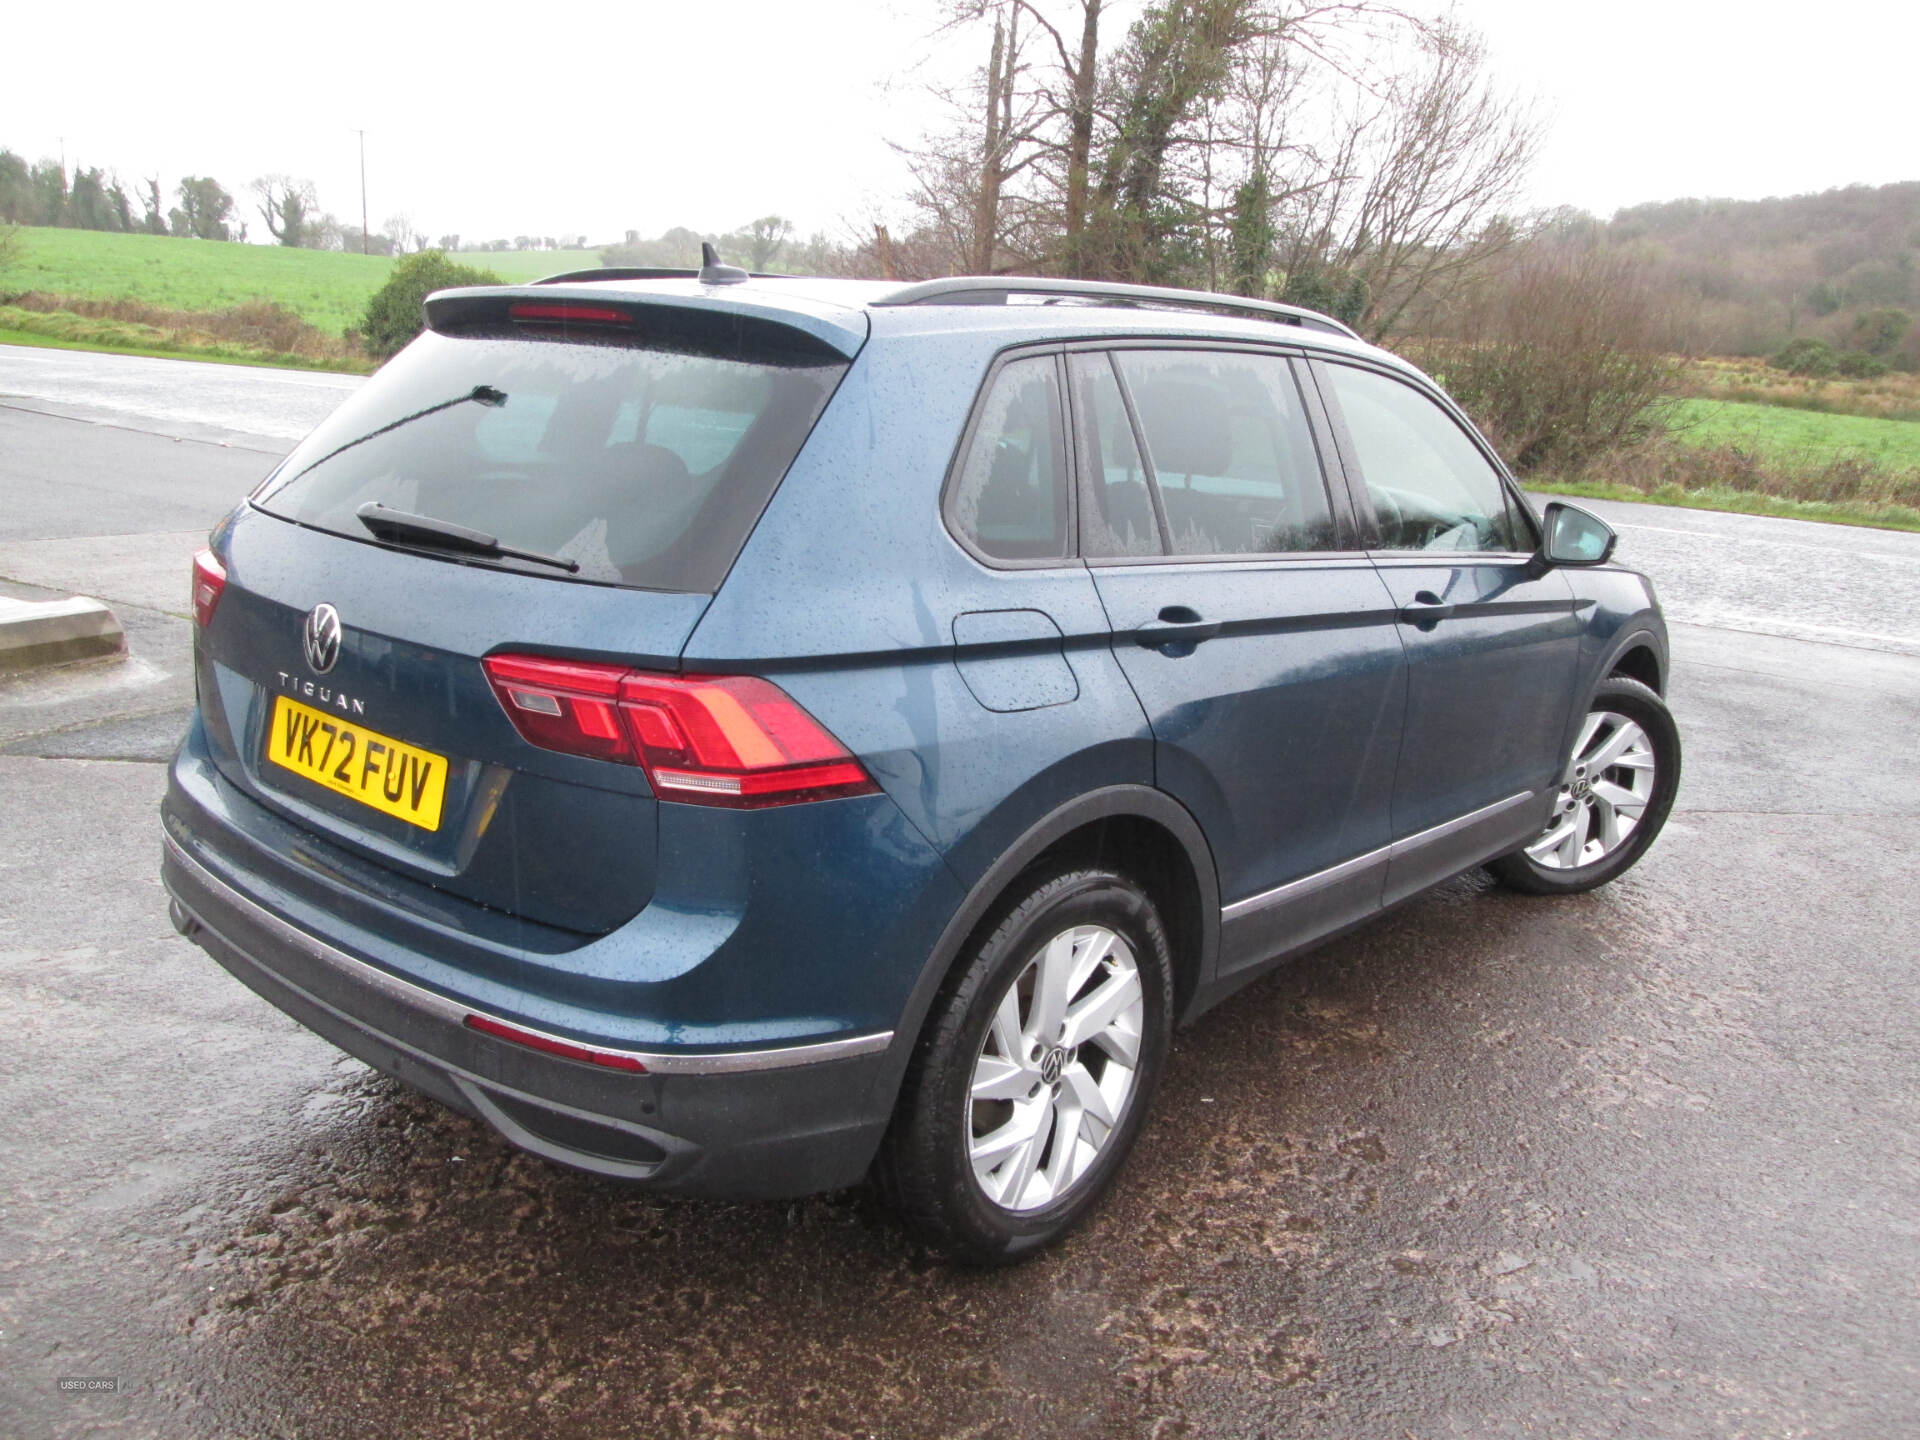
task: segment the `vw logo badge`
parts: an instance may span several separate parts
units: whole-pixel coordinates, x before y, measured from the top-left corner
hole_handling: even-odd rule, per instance
[[[314,608],[306,618],[303,630],[303,647],[307,663],[315,674],[325,674],[332,669],[338,657],[342,633],[342,624],[337,611],[331,604],[323,603]]]

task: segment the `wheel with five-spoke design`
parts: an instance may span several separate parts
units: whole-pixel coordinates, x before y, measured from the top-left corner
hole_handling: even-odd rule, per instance
[[[1642,683],[1617,675],[1601,683],[1574,743],[1544,830],[1518,850],[1489,864],[1489,871],[1510,887],[1532,894],[1565,894],[1588,890],[1613,879],[1639,860],[1664,825],[1677,790],[1681,758],[1678,731],[1661,697]]]
[[[1046,879],[1026,892],[960,966],[927,1022],[876,1172],[886,1195],[905,1216],[957,1257],[986,1265],[1016,1260],[1060,1237],[1098,1202],[1137,1133],[1165,1057],[1172,1005],[1171,961],[1165,929],[1150,899],[1126,877],[1105,870],[1080,870]]]

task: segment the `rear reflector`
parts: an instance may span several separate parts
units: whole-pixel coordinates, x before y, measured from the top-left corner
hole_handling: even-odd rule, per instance
[[[713,806],[756,808],[878,792],[878,787],[859,762],[807,712],[770,681],[748,676],[672,676],[595,663],[506,654],[487,657],[483,665],[503,708],[523,737],[541,748],[644,767],[659,798]]]
[[[210,548],[203,547],[194,554],[192,564],[191,599],[195,624],[203,628],[208,624],[222,595],[226,581],[225,569]]]
[[[603,1050],[526,1030],[481,1015],[467,1014],[463,1022],[467,1028],[534,1049],[575,1060],[636,1073],[645,1073],[645,1066],[635,1057],[620,1052]]]
[[[510,305],[508,313],[511,320],[522,323],[632,326],[636,320],[631,312],[610,307],[568,303],[518,303]]]

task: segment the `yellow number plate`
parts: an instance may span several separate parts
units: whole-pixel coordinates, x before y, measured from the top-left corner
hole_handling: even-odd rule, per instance
[[[308,780],[429,831],[437,830],[441,820],[448,766],[446,759],[281,696],[276,697],[267,750],[268,759]]]

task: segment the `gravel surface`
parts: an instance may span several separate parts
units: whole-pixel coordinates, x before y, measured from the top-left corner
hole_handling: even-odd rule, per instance
[[[1263,981],[1183,1033],[1135,1160],[1105,1208],[1063,1247],[1011,1273],[967,1274],[925,1255],[862,1192],[760,1206],[665,1200],[545,1165],[351,1061],[273,1011],[171,932],[156,877],[162,765],[189,702],[186,623],[164,605],[124,609],[133,659],[0,689],[0,1345],[0,1433],[28,1436],[1014,1436],[1641,1437],[1896,1437],[1920,1433],[1920,1023],[1914,981],[1920,782],[1911,763],[1920,704],[1914,537],[1598,503],[1622,527],[1622,556],[1653,572],[1676,622],[1672,698],[1689,750],[1678,808],[1647,861],[1612,888],[1570,901],[1528,900],[1466,876]],[[171,566],[185,592],[185,545],[271,463],[258,453],[0,407],[0,491],[71,496],[0,532],[0,594],[45,593],[15,569],[85,540],[58,562],[128,589]],[[61,1376],[117,1376],[121,1393],[62,1394]]]

